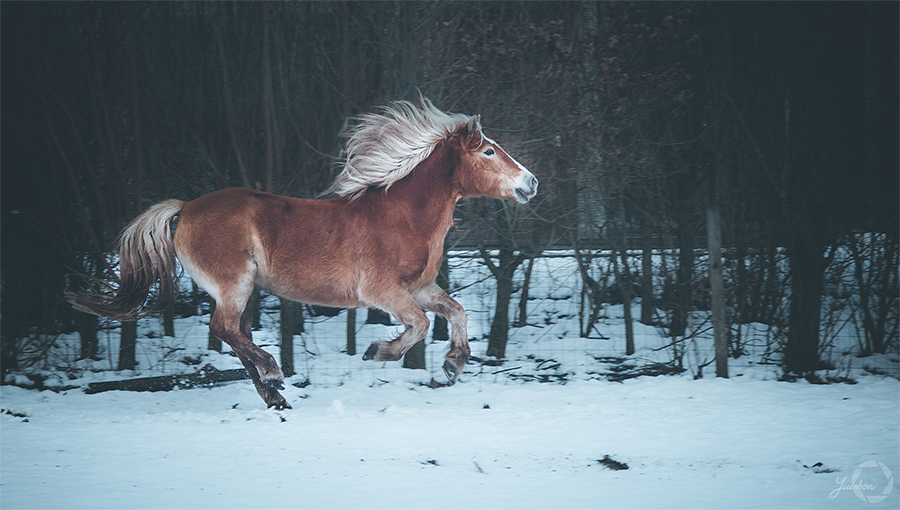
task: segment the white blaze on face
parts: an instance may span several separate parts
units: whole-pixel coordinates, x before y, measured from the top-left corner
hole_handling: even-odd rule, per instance
[[[520,163],[503,150],[498,144],[489,138],[484,137],[484,141],[489,143],[509,158],[516,166],[520,172],[512,180],[511,187],[516,201],[523,204],[527,202],[536,195],[538,186],[538,181],[535,176]]]
[[[514,191],[517,203],[526,203],[537,194],[538,180],[533,174],[517,161],[513,158],[509,158],[520,168],[520,172],[516,179],[515,189]]]

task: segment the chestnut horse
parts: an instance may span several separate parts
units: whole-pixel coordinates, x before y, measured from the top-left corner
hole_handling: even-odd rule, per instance
[[[275,359],[252,342],[249,299],[255,286],[293,301],[340,307],[376,307],[394,316],[406,328],[395,340],[373,342],[362,358],[383,361],[397,360],[426,335],[430,323],[422,309],[445,316],[451,327],[451,344],[442,368],[452,385],[470,357],[464,309],[434,282],[442,261],[444,239],[452,223],[455,206],[461,198],[481,196],[526,202],[536,194],[538,182],[534,175],[483,134],[478,116],[444,113],[423,97],[418,106],[402,101],[384,107],[380,113],[363,115],[349,135],[343,169],[327,193],[337,194],[337,199],[298,199],[241,188],[222,189],[188,202],[173,199],[158,203],[136,218],[122,233],[119,240],[119,277],[100,283],[104,291],[68,295],[71,302],[79,310],[119,320],[147,315],[172,301],[177,284],[176,255],[185,271],[216,300],[210,331],[228,344],[240,359],[265,403],[280,410],[291,407],[279,392],[284,376]],[[152,287],[159,287],[160,299],[154,304],[145,303]],[[170,228],[177,215],[179,219],[173,237]]]

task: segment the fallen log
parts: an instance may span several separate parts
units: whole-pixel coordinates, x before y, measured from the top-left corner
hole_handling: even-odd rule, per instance
[[[612,373],[607,376],[607,380],[614,382],[621,382],[628,379],[646,376],[673,375],[681,373],[687,370],[677,366],[672,362],[660,362],[658,363],[651,363],[640,366],[623,365],[612,368]]]
[[[175,389],[188,389],[198,387],[211,387],[219,383],[241,380],[250,378],[244,368],[224,370],[219,370],[207,364],[197,373],[166,376],[147,377],[115,381],[109,381],[89,383],[83,392],[90,394],[116,390],[123,391],[141,391],[145,392],[168,391]]]

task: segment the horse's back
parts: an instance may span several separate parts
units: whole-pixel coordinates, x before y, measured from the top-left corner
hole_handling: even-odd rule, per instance
[[[345,212],[340,200],[315,200],[291,198],[244,188],[228,188],[208,194],[184,205],[175,236],[176,250],[186,270],[208,291],[220,281],[230,284],[249,279],[262,288],[293,300],[337,306],[358,306],[355,296],[351,247],[355,236],[347,231],[348,221],[340,221]]]
[[[230,251],[244,250],[249,254],[265,259],[262,249],[269,251],[276,250],[290,237],[314,230],[312,223],[324,215],[315,213],[314,209],[320,208],[328,201],[299,199],[262,192],[247,188],[236,187],[216,191],[186,203],[182,208],[175,239],[181,238],[181,245],[214,252],[217,246]],[[259,245],[265,243],[265,248]]]

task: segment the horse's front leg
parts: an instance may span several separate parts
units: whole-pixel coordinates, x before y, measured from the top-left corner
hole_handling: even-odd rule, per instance
[[[445,360],[443,368],[450,384],[454,384],[459,375],[463,370],[470,356],[470,348],[467,335],[467,316],[462,306],[437,285],[433,283],[413,296],[417,304],[424,309],[442,315],[447,319],[451,329],[451,345],[449,350],[445,355]]]

